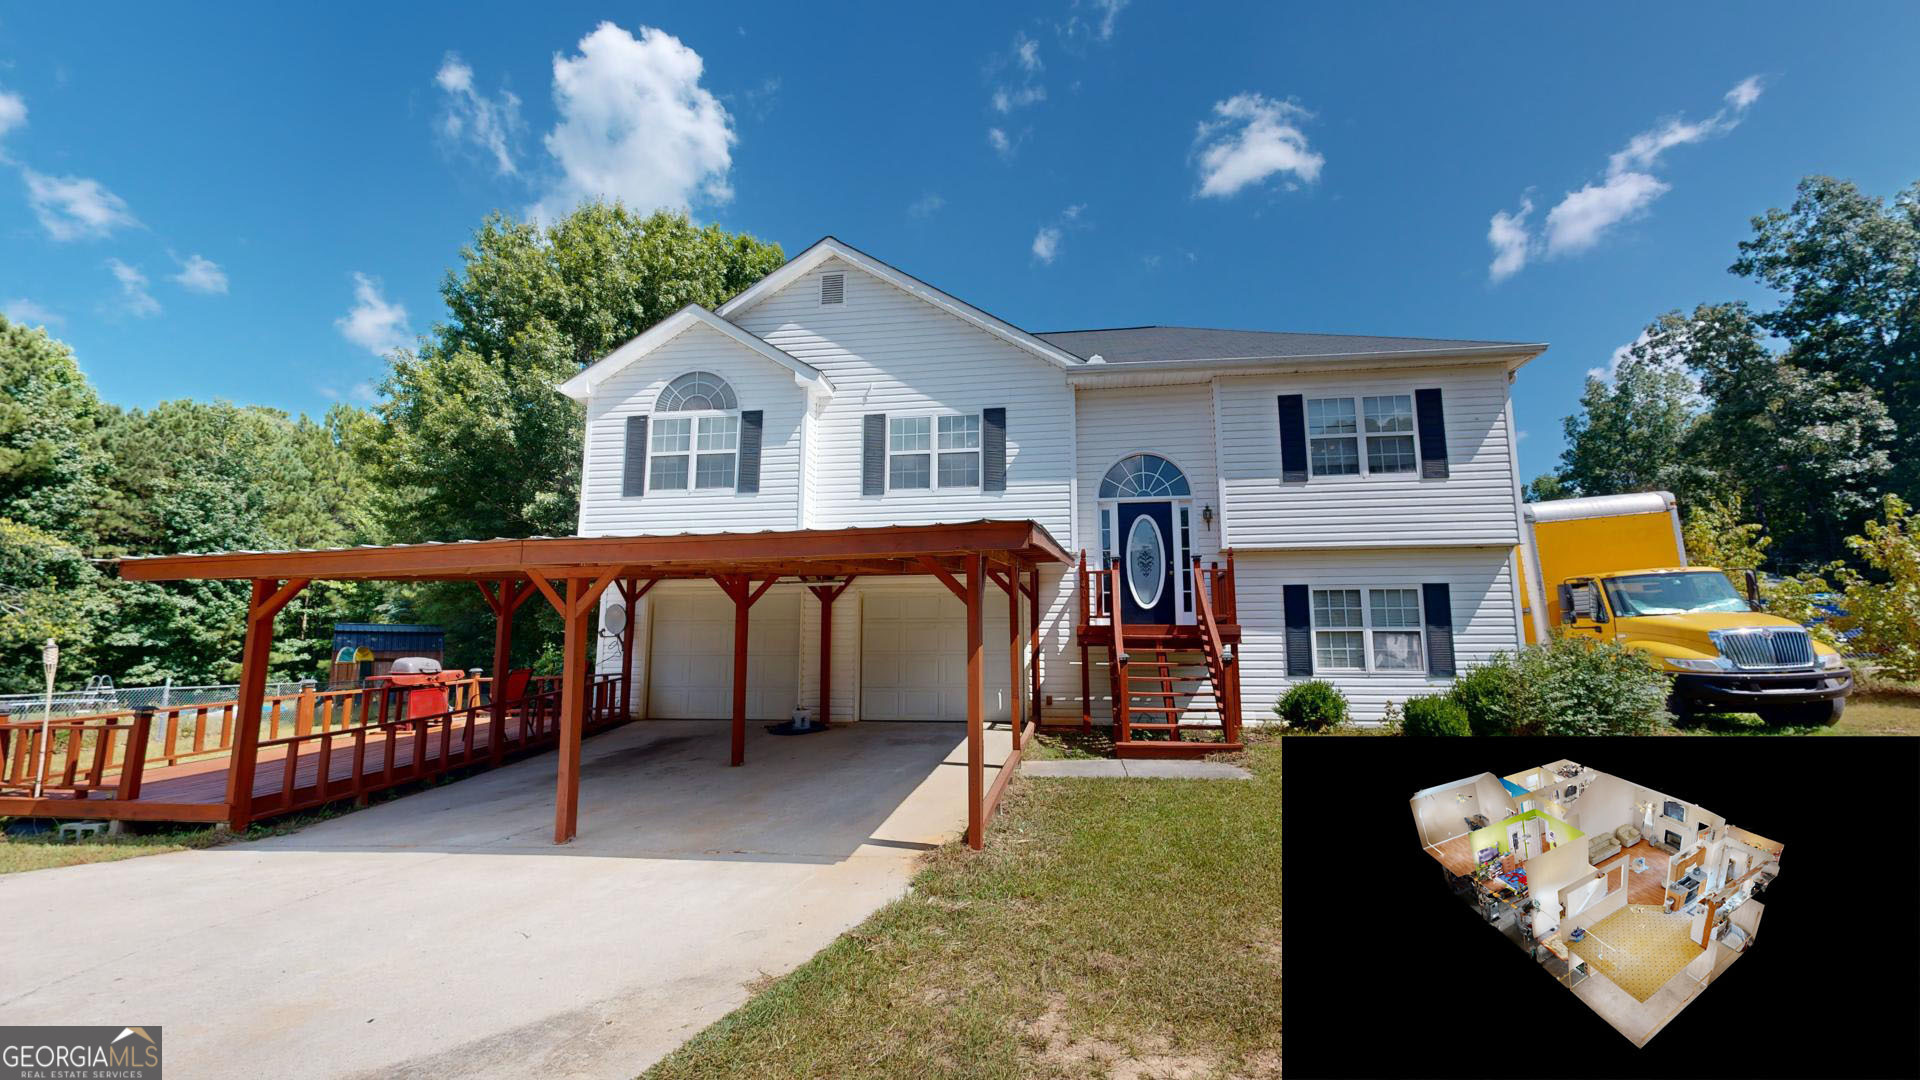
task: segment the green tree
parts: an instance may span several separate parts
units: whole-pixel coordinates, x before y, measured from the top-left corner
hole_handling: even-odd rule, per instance
[[[658,212],[642,218],[618,204],[586,204],[546,228],[496,215],[486,220],[441,289],[449,313],[416,355],[396,354],[379,411],[379,433],[364,450],[383,490],[380,509],[393,538],[402,542],[572,533],[576,525],[583,414],[579,406],[555,392],[556,385],[688,303],[717,306],[784,262],[780,247],[712,226],[695,227],[684,214]]]
[[[1859,631],[1848,646],[1871,655],[1878,675],[1902,681],[1920,681],[1920,534],[1915,531],[1908,504],[1895,495],[1884,499],[1880,520],[1866,522],[1861,535],[1849,537],[1847,543],[1854,555],[1872,572],[1873,576],[1843,566],[1836,571],[1845,595],[1841,605],[1847,614],[1835,620],[1840,629]]]
[[[1620,361],[1611,379],[1590,373],[1581,398],[1581,410],[1564,421],[1566,443],[1556,475],[1562,489],[1582,496],[1660,490],[1688,493],[1701,487],[1702,475],[1686,451],[1702,401],[1684,364],[1687,345],[1686,328],[1674,314],[1654,322]]]
[[[0,421],[0,516],[63,536],[82,548],[89,546],[98,525],[99,507],[108,460],[100,444],[99,426],[106,413],[67,346],[51,338],[44,329],[30,328],[0,316]]]
[[[111,620],[114,604],[108,593],[109,583],[73,543],[32,526],[0,518],[0,690],[31,691],[43,686],[41,648],[49,636],[57,641],[62,650],[60,687],[79,684],[97,666],[99,637]]]
[[[1784,295],[1780,307],[1756,317],[1760,327],[1786,341],[1786,359],[1809,374],[1833,376],[1835,386],[1867,388],[1884,406],[1894,426],[1909,439],[1920,430],[1920,182],[1908,187],[1889,202],[1861,192],[1855,184],[1823,175],[1803,178],[1790,210],[1773,209],[1753,220],[1754,236],[1740,244],[1740,257],[1729,267],[1733,273],[1762,282]],[[1907,454],[1893,464],[1891,487],[1910,501],[1920,500],[1920,455]]]

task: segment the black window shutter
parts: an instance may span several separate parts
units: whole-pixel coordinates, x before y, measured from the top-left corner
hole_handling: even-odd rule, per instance
[[[1308,461],[1305,431],[1303,395],[1292,394],[1278,396],[1278,413],[1281,450],[1281,483],[1302,483],[1308,480]]]
[[[1429,479],[1449,477],[1449,468],[1441,389],[1434,388],[1415,390],[1415,406],[1422,477]]]
[[[736,489],[738,493],[758,494],[759,488],[762,440],[763,410],[746,410],[741,413]]]
[[[626,417],[625,441],[621,492],[623,497],[638,497],[644,495],[647,463],[648,439],[648,417],[643,415]]]
[[[863,470],[862,495],[882,495],[885,491],[886,450],[887,424],[885,414],[866,414],[864,418],[863,441]]]
[[[1313,654],[1309,589],[1307,585],[1283,585],[1283,605],[1286,633],[1286,668],[1288,676],[1311,676]]]
[[[1004,491],[1006,487],[1006,408],[985,408],[982,413],[982,457],[981,480],[983,491]]]
[[[1450,586],[1446,583],[1426,583],[1422,584],[1429,674],[1447,676],[1456,675],[1456,666],[1453,639],[1453,623],[1450,598]]]

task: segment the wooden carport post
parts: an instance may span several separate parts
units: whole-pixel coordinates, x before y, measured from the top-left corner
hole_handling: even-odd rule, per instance
[[[968,846],[976,850],[982,849],[984,837],[984,677],[983,634],[984,592],[986,557],[978,552],[966,555],[967,713],[967,754]]]
[[[637,616],[634,606],[659,582],[659,578],[650,578],[641,586],[635,578],[620,581],[619,586],[626,617],[621,637],[622,658],[621,711],[623,722],[632,718],[631,708],[634,658],[634,644]]]
[[[489,756],[496,766],[503,758],[507,702],[504,694],[511,665],[512,625],[515,612],[534,591],[533,583],[502,579],[497,584],[497,592],[484,582],[475,582],[496,619],[493,659],[493,683],[489,706],[490,724],[488,739]]]
[[[1040,586],[1038,565],[1029,565],[1027,591],[1029,602],[1029,618],[1031,719],[1037,728],[1043,721],[1040,658]]]
[[[809,589],[820,603],[820,666],[818,723],[822,726],[829,724],[831,695],[832,657],[832,604],[854,581],[854,576],[850,575],[838,585],[808,585]]]
[[[716,575],[712,578],[735,603],[735,615],[730,762],[730,766],[739,766],[744,762],[749,619],[750,607],[779,579],[770,575],[757,589],[752,589],[752,578],[744,574]]]
[[[307,579],[292,579],[283,583],[274,579],[254,579],[252,586],[244,638],[242,666],[235,710],[236,726],[229,758],[226,798],[229,830],[242,832],[251,821],[254,778],[257,761],[260,721],[264,703],[264,686],[270,661],[275,615],[308,584]]]
[[[577,834],[581,748],[588,689],[588,663],[586,648],[592,633],[591,620],[594,608],[602,593],[625,569],[617,567],[596,579],[570,578],[565,581],[566,594],[564,598],[542,574],[530,568],[527,575],[563,619],[563,661],[556,799],[555,844],[565,844]]]

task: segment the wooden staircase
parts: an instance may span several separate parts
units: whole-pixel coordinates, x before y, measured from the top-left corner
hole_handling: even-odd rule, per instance
[[[1081,618],[1078,633],[1082,654],[1083,726],[1091,726],[1089,650],[1104,647],[1108,650],[1109,699],[1112,705],[1113,739],[1116,756],[1132,758],[1194,758],[1241,749],[1238,667],[1233,653],[1240,637],[1238,625],[1221,619],[1219,614],[1234,612],[1232,554],[1226,552],[1227,566],[1203,567],[1197,557],[1192,564],[1196,613],[1195,624],[1127,624],[1114,601],[1122,584],[1118,565],[1089,569],[1083,550],[1079,569]]]

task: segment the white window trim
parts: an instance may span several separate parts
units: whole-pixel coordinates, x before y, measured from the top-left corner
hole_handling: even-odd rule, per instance
[[[1429,676],[1430,662],[1424,590],[1420,585],[1387,583],[1363,584],[1340,583],[1336,584],[1316,584],[1309,587],[1308,608],[1311,642],[1313,674],[1373,674]],[[1360,591],[1362,624],[1358,627],[1322,627],[1317,622],[1312,594],[1323,591],[1354,591]],[[1380,668],[1375,663],[1374,636],[1375,632],[1414,633],[1420,638],[1420,666],[1413,668]],[[1412,627],[1374,627],[1370,591],[1412,591],[1416,600],[1417,624]],[[1318,639],[1321,632],[1361,632],[1364,667],[1325,667],[1319,661]]]
[[[1422,479],[1418,414],[1413,390],[1404,392],[1386,391],[1371,393],[1330,394],[1303,397],[1303,425],[1307,430],[1305,437],[1307,447],[1308,483],[1317,481],[1329,483],[1377,478],[1384,480]],[[1364,400],[1371,397],[1408,397],[1414,406],[1414,429],[1406,432],[1368,434],[1365,429]],[[1353,435],[1314,436],[1304,416],[1307,408],[1313,401],[1346,400],[1353,403],[1356,429]],[[1414,464],[1412,469],[1389,472],[1375,473],[1369,467],[1368,440],[1374,438],[1395,438],[1410,437],[1414,440]],[[1322,474],[1313,469],[1313,444],[1316,439],[1356,439],[1358,473]]]
[[[731,495],[738,493],[739,471],[739,444],[741,433],[740,419],[743,410],[656,411],[650,414],[646,494],[694,496]],[[735,446],[731,453],[734,459],[733,484],[725,487],[696,487],[698,460],[702,456],[720,456],[727,451],[702,451],[698,448],[700,419],[727,417],[735,419]],[[675,420],[690,419],[689,450],[682,452],[656,453],[653,443],[658,433],[657,426],[661,420]],[[682,458],[687,458],[687,485],[683,487],[659,487],[653,483],[654,462],[662,458]]]
[[[983,492],[985,432],[983,409],[967,410],[932,410],[890,411],[886,413],[884,480],[886,494],[923,495],[946,493],[979,493]],[[968,450],[948,450],[944,453],[974,453],[979,459],[975,475],[981,479],[972,485],[941,485],[939,481],[939,458],[943,452],[939,447],[939,421],[940,417],[972,417],[977,421],[980,445]],[[893,484],[891,463],[896,456],[915,456],[925,454],[929,459],[929,487],[895,488]],[[914,419],[929,418],[929,449],[895,452],[892,443],[893,422],[898,419]]]

